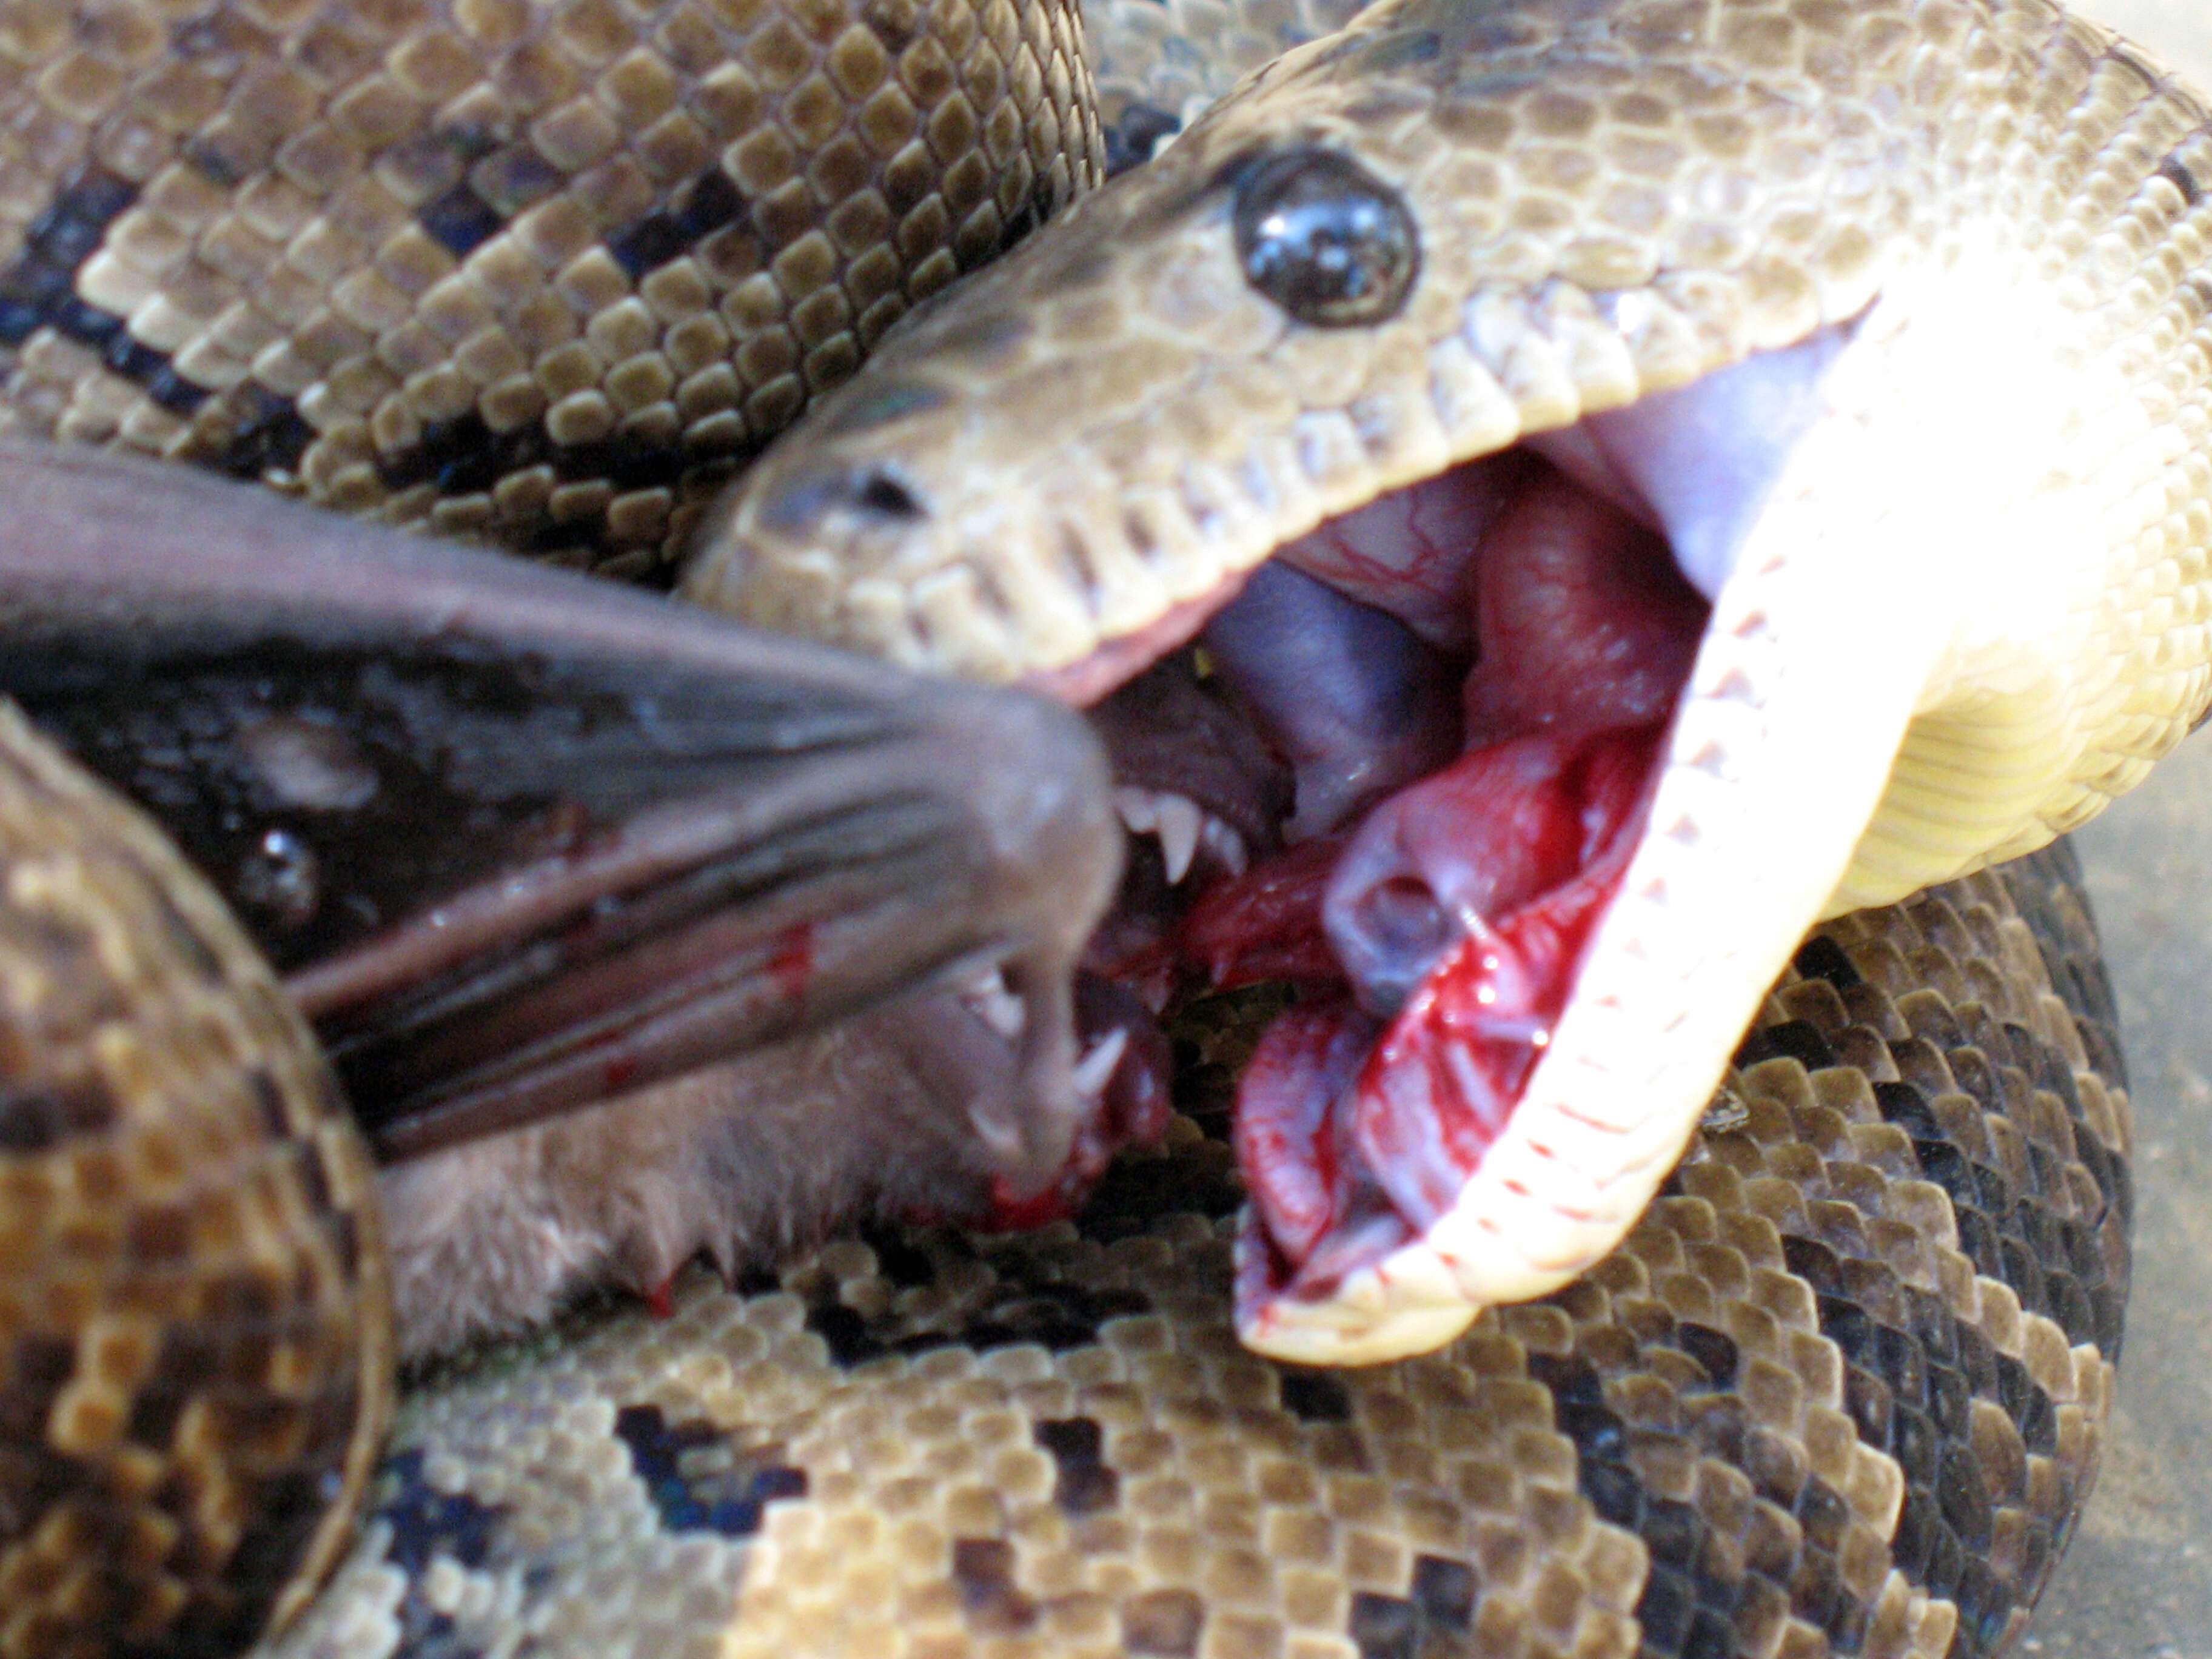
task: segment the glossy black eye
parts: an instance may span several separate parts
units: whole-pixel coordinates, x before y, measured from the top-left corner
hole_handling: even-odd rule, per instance
[[[1247,281],[1300,322],[1322,328],[1365,325],[1385,321],[1401,309],[1419,270],[1419,228],[1399,195],[1352,159],[1333,151],[1313,149],[1277,156],[1245,178],[1237,191],[1233,229]]]

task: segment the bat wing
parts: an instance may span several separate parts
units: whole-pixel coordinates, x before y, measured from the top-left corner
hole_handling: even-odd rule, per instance
[[[236,907],[322,1035],[380,1151],[395,1158],[590,1103],[805,1030],[927,979],[1000,972],[1024,1009],[1018,1039],[1027,1120],[991,1126],[1014,1169],[1041,1174],[1066,1146],[1073,1099],[1069,975],[1117,875],[1120,842],[1103,757],[1080,720],[1036,697],[930,680],[746,628],[619,586],[335,519],[215,478],[101,455],[0,443],[0,603],[7,643],[0,684],[50,737],[149,811]]]

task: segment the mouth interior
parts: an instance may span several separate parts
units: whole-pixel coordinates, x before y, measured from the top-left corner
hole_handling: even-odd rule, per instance
[[[1451,1206],[1508,1121],[1573,989],[1589,940],[1620,884],[1644,827],[1669,721],[1698,647],[1710,605],[1680,569],[1665,514],[1607,442],[1608,416],[1471,463],[1373,502],[1281,549],[1208,619],[1191,646],[1124,687],[1095,712],[1123,780],[1124,818],[1142,832],[1124,905],[1093,944],[1091,963],[1158,1006],[1188,990],[1287,980],[1299,996],[1262,1038],[1239,1085],[1234,1133],[1266,1273],[1239,1297],[1318,1299],[1419,1237]]]

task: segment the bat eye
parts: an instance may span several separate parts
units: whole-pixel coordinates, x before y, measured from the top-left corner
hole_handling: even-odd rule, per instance
[[[1310,149],[1277,156],[1245,178],[1236,196],[1234,231],[1246,280],[1294,319],[1314,327],[1370,325],[1386,320],[1401,310],[1419,267],[1419,235],[1414,219],[1399,195],[1353,160],[1334,151]]]

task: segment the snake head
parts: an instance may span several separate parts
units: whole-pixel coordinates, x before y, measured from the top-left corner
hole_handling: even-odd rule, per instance
[[[1619,1240],[1684,1148],[1759,1001],[1810,923],[2037,846],[2136,781],[2205,702],[2207,637],[2192,605],[2136,613],[2105,597],[2197,572],[2154,361],[2117,341],[2100,275],[2065,277],[2011,207],[1960,181],[1979,148],[2031,143],[1921,58],[1887,5],[1802,13],[1757,43],[1735,39],[1724,6],[1638,9],[1403,1],[1279,60],[1165,150],[907,325],[750,476],[711,522],[686,591],[734,614],[922,665],[1095,701],[1194,643],[1224,703],[1243,712],[1296,784],[1281,848],[1189,903],[1172,933],[1178,972],[1221,983],[1287,977],[1301,999],[1263,1042],[1241,1085],[1237,1135],[1250,1196],[1240,1249],[1239,1329],[1254,1347],[1300,1361],[1368,1362],[1441,1345],[1486,1305],[1560,1285]],[[2141,185],[2094,198],[2081,240],[2184,236],[2185,194],[2148,170]],[[2154,279],[2128,301],[2185,339],[2197,304],[2177,278]],[[1988,40],[2025,76],[2039,45]]]

